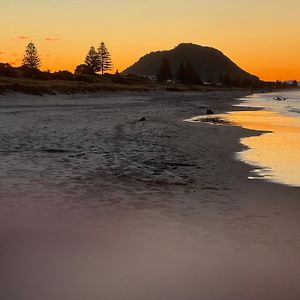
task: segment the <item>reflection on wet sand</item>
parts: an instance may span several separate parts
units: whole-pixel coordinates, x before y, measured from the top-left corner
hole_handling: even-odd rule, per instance
[[[300,120],[295,117],[282,115],[266,110],[258,111],[240,111],[232,112],[223,116],[227,120],[248,129],[257,130],[267,132],[261,135],[243,138],[242,142],[248,149],[237,154],[240,159],[260,168],[254,171],[255,174],[250,177],[254,178],[258,176],[291,185],[300,187]]]

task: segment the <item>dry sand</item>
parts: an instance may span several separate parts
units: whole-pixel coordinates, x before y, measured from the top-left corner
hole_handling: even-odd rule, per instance
[[[239,138],[260,133],[234,126],[184,122],[183,120],[205,113],[208,107],[218,113],[236,109],[232,106],[244,92],[188,92],[182,93],[156,92],[152,93],[101,93],[93,95],[53,96],[36,97],[13,94],[0,97],[1,138],[0,147],[0,240],[1,244],[0,297],[6,300],[92,300],[96,299],[129,300],[192,300],[196,299],[215,300],[298,300],[300,296],[299,278],[300,270],[300,189],[264,181],[247,179],[252,167],[234,159],[234,153],[242,150]],[[143,116],[147,120],[138,122]]]

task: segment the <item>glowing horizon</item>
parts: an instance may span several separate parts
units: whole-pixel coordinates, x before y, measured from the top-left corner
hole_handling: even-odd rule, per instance
[[[0,0],[2,8],[5,12],[0,21],[1,28],[6,28],[0,32],[0,61],[10,63],[16,66],[20,65],[26,44],[32,40],[37,47],[42,61],[42,69],[54,71],[66,69],[73,72],[77,65],[82,63],[91,45],[97,47],[102,40],[106,43],[111,53],[115,68],[120,71],[131,65],[144,55],[152,51],[172,49],[181,42],[190,42],[219,49],[242,68],[249,72],[258,76],[263,80],[300,80],[300,61],[298,57],[300,50],[300,21],[298,17],[300,5],[298,0],[279,1],[257,0],[250,1],[236,0],[228,0],[221,3],[210,3],[206,1],[196,0],[179,1],[173,0],[158,1],[154,0],[149,3],[142,3],[137,0],[112,0],[108,3],[97,0],[51,0],[45,1],[29,0],[25,3],[21,0],[15,0],[13,4],[11,0]]]

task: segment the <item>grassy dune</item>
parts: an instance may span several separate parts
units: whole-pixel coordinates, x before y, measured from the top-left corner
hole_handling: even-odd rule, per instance
[[[225,88],[196,85],[184,85],[177,83],[161,83],[152,81],[142,78],[129,78],[116,80],[114,77],[91,78],[90,82],[82,81],[49,80],[38,80],[26,78],[12,78],[0,77],[0,94],[15,92],[37,95],[50,94],[61,94],[86,93],[101,91],[148,91],[157,90],[180,91],[195,90],[199,91],[218,90],[226,89]]]

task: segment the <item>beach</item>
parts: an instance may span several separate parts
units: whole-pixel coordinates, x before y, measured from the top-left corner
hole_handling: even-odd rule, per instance
[[[192,117],[205,115],[208,108],[218,115],[227,112],[258,110],[247,106],[236,106],[248,91],[174,92],[156,91],[152,92],[128,92],[35,96],[19,94],[0,95],[1,138],[0,145],[0,257],[2,267],[0,273],[2,298],[8,300],[92,300],[97,299],[130,300],[192,300],[196,299],[215,300],[239,299],[248,300],[298,300],[300,296],[299,278],[300,270],[300,187],[250,177],[256,167],[235,157],[247,148],[240,140],[263,135],[263,128],[253,130],[230,124],[213,124],[205,122],[188,122]]]

